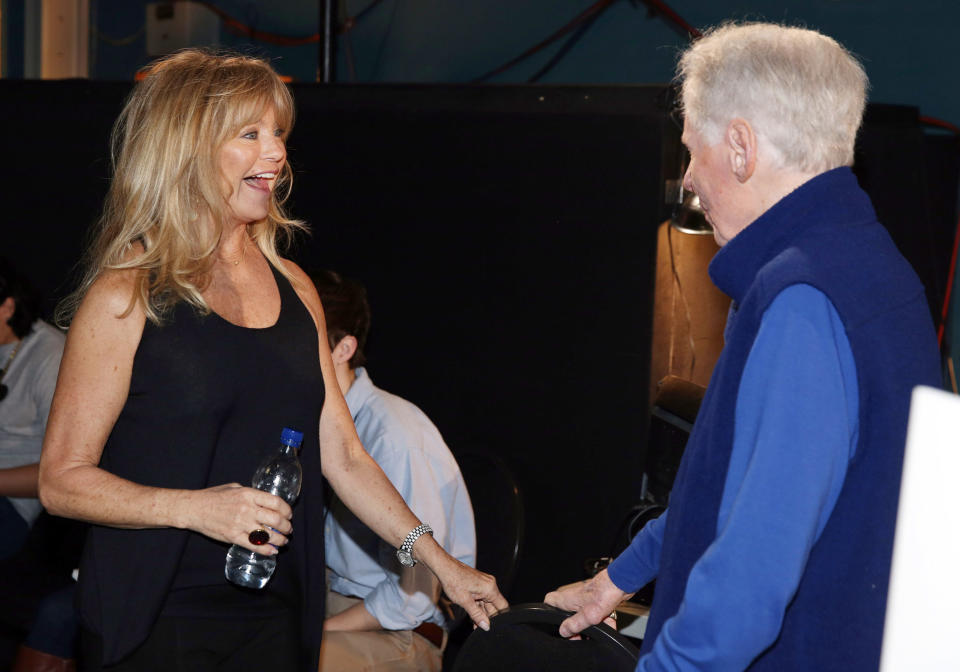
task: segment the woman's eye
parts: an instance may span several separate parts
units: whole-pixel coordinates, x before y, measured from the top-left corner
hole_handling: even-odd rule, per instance
[[[255,131],[249,131],[245,133],[242,137],[248,139],[257,139],[258,135],[257,131],[253,130]]]
[[[275,129],[274,133],[275,137],[283,137],[284,133],[285,133],[284,129],[277,128],[279,129]]]

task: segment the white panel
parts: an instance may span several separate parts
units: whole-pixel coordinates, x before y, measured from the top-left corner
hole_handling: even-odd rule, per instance
[[[41,16],[41,76],[45,79],[88,77],[89,31],[89,0],[43,0]]]
[[[960,397],[937,389],[918,386],[912,395],[903,478],[901,489],[881,663],[881,672],[960,670],[960,486]]]

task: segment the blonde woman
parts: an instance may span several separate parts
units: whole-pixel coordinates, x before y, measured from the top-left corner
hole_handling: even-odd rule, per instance
[[[157,62],[133,91],[113,131],[114,173],[97,237],[88,254],[86,279],[62,309],[71,324],[41,459],[40,499],[52,513],[94,522],[83,557],[79,584],[84,668],[93,670],[190,669],[315,669],[323,619],[322,472],[342,500],[370,527],[397,548],[420,523],[360,445],[334,374],[320,302],[311,282],[295,264],[280,257],[276,245],[303,225],[286,217],[281,206],[291,184],[284,143],[293,124],[293,100],[269,65],[251,57],[186,50]],[[448,595],[467,609],[478,625],[488,627],[487,614],[506,605],[493,579],[450,558],[427,533],[418,536],[411,553],[437,575]],[[304,490],[293,509],[279,498],[246,486],[264,449],[276,444],[283,426],[303,430]],[[261,591],[242,590],[224,581],[224,554],[230,543],[268,554],[282,553],[274,579]],[[269,544],[255,545],[251,531],[269,529]]]

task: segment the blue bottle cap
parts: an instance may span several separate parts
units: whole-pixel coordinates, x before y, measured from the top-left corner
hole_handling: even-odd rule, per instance
[[[281,441],[283,444],[299,448],[303,439],[303,433],[289,428],[283,428],[281,436]]]

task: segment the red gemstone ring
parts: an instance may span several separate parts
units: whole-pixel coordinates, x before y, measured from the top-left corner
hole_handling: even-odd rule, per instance
[[[269,533],[265,529],[259,528],[249,533],[248,538],[249,542],[254,545],[265,545],[269,540]]]

